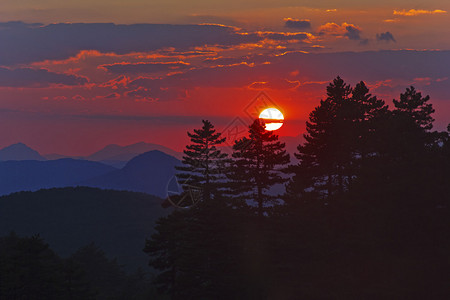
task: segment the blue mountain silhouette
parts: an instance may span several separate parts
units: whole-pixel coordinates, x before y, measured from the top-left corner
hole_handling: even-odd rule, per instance
[[[143,192],[158,196],[163,198],[167,196],[167,185],[173,177],[175,173],[175,166],[182,164],[179,160],[158,150],[153,150],[139,155],[128,162],[122,169],[113,171],[88,180],[81,181],[77,184],[84,186],[121,190],[125,190],[139,192]]]
[[[42,161],[47,159],[42,156],[35,150],[22,143],[17,143],[4,148],[0,150],[0,161],[21,160],[38,160]]]
[[[23,191],[33,191],[44,188],[72,186],[78,182],[102,175],[116,169],[101,163],[84,160],[66,159],[47,161],[28,160],[18,161],[8,161],[0,162],[0,196],[14,192]]]
[[[115,144],[111,144],[106,146],[102,149],[86,157],[84,157],[88,160],[97,161],[128,161],[136,156],[153,150],[157,150],[180,159],[182,154],[164,146],[156,144],[141,142],[125,146],[120,146]]]

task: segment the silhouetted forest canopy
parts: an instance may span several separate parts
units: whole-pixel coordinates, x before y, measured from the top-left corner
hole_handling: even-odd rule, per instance
[[[20,237],[13,232],[0,239],[0,299],[150,299],[157,296],[156,291],[149,282],[142,268],[131,274],[126,274],[122,266],[118,264],[116,260],[107,258],[104,252],[93,243],[80,248],[67,258],[62,258],[52,251],[40,236]]]
[[[150,280],[154,270],[146,267],[146,256],[142,251],[145,239],[151,234],[154,222],[160,217],[168,214],[170,210],[161,208],[161,199],[147,194],[123,191],[105,190],[87,187],[69,187],[40,190],[35,192],[22,192],[0,197],[0,237],[0,276],[0,299],[155,299],[159,295]]]
[[[149,265],[160,271],[154,281],[161,293],[173,299],[442,299],[449,296],[450,260],[449,215],[450,189],[450,150],[449,131],[433,131],[433,109],[429,96],[424,96],[412,86],[394,100],[392,108],[372,94],[363,81],[352,87],[338,77],[327,86],[326,96],[310,114],[306,125],[305,142],[299,146],[295,155],[299,162],[291,165],[285,146],[274,132],[265,131],[260,119],[250,125],[247,137],[235,141],[232,155],[228,156],[219,150],[225,139],[216,132],[211,122],[204,120],[202,127],[189,134],[192,143],[186,146],[181,176],[187,195],[193,185],[203,192],[195,204],[183,209],[179,209],[157,221],[156,232],[146,243],[145,251],[150,257]],[[286,189],[284,194],[274,195],[270,188],[284,182]]]
[[[448,299],[450,294],[450,230],[450,123],[446,131],[433,130],[433,108],[429,98],[410,86],[389,104],[371,93],[362,80],[353,87],[337,76],[327,87],[326,96],[309,115],[303,144],[299,144],[293,161],[275,132],[265,130],[262,119],[249,124],[247,136],[235,141],[227,141],[209,120],[203,120],[200,128],[188,133],[191,142],[186,147],[181,165],[173,163],[181,191],[163,200],[146,194],[81,187],[22,192],[0,197],[0,225],[16,227],[19,232],[7,234],[1,227],[0,250],[0,299],[314,299]],[[148,269],[129,273],[111,253],[137,264],[142,257],[149,265]],[[64,236],[79,245],[68,253],[64,245],[52,244],[62,231]],[[40,229],[48,234],[53,249],[46,243],[47,238],[29,233]],[[223,151],[226,142],[233,143],[231,156]],[[92,243],[88,240],[103,241],[109,251]],[[276,194],[279,185],[285,186],[284,193]],[[129,255],[135,249],[143,257]],[[150,280],[146,273],[154,273]]]

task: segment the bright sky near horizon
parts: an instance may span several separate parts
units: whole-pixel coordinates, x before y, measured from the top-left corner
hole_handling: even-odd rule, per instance
[[[187,143],[186,131],[200,126],[202,118],[211,120],[219,130],[229,130],[238,117],[242,125],[253,116],[251,105],[262,105],[254,98],[263,90],[285,113],[286,120],[279,135],[297,136],[302,133],[308,114],[325,94],[325,86],[338,74],[352,85],[363,79],[374,93],[389,102],[412,84],[425,94],[429,94],[437,111],[435,115],[437,128],[443,129],[450,120],[450,0],[417,1],[393,0],[365,1],[349,0],[335,1],[253,0],[244,2],[236,0],[219,1],[141,0],[64,1],[50,0],[0,0],[0,148],[21,141],[44,153],[56,152],[73,155],[90,153],[110,143],[129,144],[141,141],[157,143],[179,150]]]

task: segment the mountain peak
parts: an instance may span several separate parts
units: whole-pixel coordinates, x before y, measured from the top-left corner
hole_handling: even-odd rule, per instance
[[[167,187],[169,183],[175,174],[175,166],[182,164],[179,160],[159,150],[152,150],[139,155],[129,161],[122,169],[116,170],[104,175],[79,183],[83,185],[108,189],[125,190],[149,193],[161,197],[166,197],[168,192]]]
[[[148,166],[152,166],[165,164],[170,161],[173,164],[178,164],[179,160],[172,156],[166,153],[159,150],[152,150],[147,152],[146,152],[139,155],[130,160],[125,166],[124,169],[136,168],[140,168]]]
[[[165,153],[178,158],[180,157],[180,153],[168,148],[161,145],[148,143],[144,142],[137,142],[137,143],[125,146],[120,146],[115,144],[111,144],[85,158],[91,160],[98,161],[113,160],[128,161],[140,154],[150,151],[154,150],[158,150]]]
[[[19,142],[20,143],[13,144],[4,148],[0,150],[0,161],[19,160],[47,160],[42,156],[35,150],[26,145],[26,144]]]

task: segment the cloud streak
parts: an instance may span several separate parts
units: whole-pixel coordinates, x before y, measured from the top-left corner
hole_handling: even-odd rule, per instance
[[[160,56],[182,56],[189,57],[206,55],[212,52],[252,47],[270,49],[279,45],[297,42],[310,42],[315,38],[311,33],[299,32],[246,31],[236,27],[217,24],[188,25],[148,24],[117,25],[112,23],[72,23],[41,25],[15,22],[11,23],[0,23],[0,66],[13,66],[48,61],[59,61],[66,60],[71,57],[77,57],[81,53],[92,55],[97,53],[97,57],[106,56],[131,55],[135,53],[143,53],[158,52]],[[166,66],[149,64],[145,65],[126,66],[129,71],[133,68],[135,72],[146,69],[146,73]],[[297,20],[292,20],[292,26],[306,26],[307,21]],[[112,66],[108,68],[112,72],[121,66]]]
[[[121,74],[128,74],[151,73],[164,72],[181,70],[189,68],[189,64],[184,62],[150,62],[144,63],[119,63],[99,66],[99,68],[103,68],[112,73]]]
[[[0,67],[0,87],[26,87],[39,88],[48,87],[51,85],[59,85],[74,86],[86,84],[88,82],[86,78],[71,75],[55,73],[44,69],[38,69],[24,68],[12,69]]]
[[[446,14],[447,12],[448,11],[438,9],[434,10],[424,10],[418,9],[420,10],[413,9],[407,10],[403,9],[405,10],[397,11],[399,10],[394,10],[393,13],[394,15],[405,16],[410,16],[427,15],[442,14]]]
[[[326,82],[335,76],[340,75],[349,80],[379,81],[394,78],[407,82],[419,77],[450,77],[450,51],[389,51],[349,53],[332,53],[312,54],[295,52],[279,56],[265,57],[268,63],[251,65],[245,64],[230,65],[221,67],[207,67],[187,70],[183,73],[156,79],[148,78],[138,78],[125,85],[128,90],[143,93],[130,93],[129,96],[135,96],[157,98],[161,101],[178,99],[179,95],[186,95],[186,91],[205,88],[248,89],[257,90],[266,89],[284,91],[295,89],[304,89],[305,82]]]
[[[18,23],[0,23],[4,27],[0,32],[0,65],[13,65],[48,60],[59,60],[74,56],[82,50],[96,50],[104,53],[113,52],[117,54],[123,54],[135,52],[146,52],[173,47],[182,50],[186,50],[207,45],[220,45],[224,47],[248,43],[256,43],[264,39],[260,35],[253,33],[240,32],[238,28],[216,24],[204,25],[184,25],[150,24],[118,25],[111,23],[97,23],[52,24],[38,27],[32,24]]]

